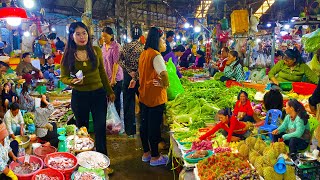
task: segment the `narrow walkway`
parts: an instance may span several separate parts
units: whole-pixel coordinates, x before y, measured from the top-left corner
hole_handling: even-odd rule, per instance
[[[152,167],[147,163],[141,161],[142,152],[140,139],[141,138],[137,137],[133,139],[129,139],[125,136],[118,135],[114,136],[109,135],[107,138],[107,143],[108,151],[111,161],[111,167],[115,170],[114,174],[110,176],[110,180],[173,180],[173,173],[171,170],[171,163],[167,166],[156,167]],[[162,154],[167,154],[169,151],[163,151]]]

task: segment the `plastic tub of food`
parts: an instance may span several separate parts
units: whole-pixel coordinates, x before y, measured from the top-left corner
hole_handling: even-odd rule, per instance
[[[37,175],[46,175],[47,177],[54,178],[58,178],[60,180],[65,180],[65,179],[64,175],[60,172],[56,170],[48,168],[47,169],[43,169],[38,172],[37,173],[33,175],[32,180],[36,180]]]
[[[45,159],[46,155],[56,152],[57,152],[57,149],[55,147],[51,146],[41,146],[39,147],[34,150],[34,154],[39,157],[43,160]]]
[[[70,180],[72,172],[77,168],[78,164],[77,158],[72,154],[67,152],[56,152],[47,155],[44,160],[45,165],[50,168],[58,171],[64,174],[66,180]],[[56,159],[60,159],[58,158],[62,158],[69,161],[61,161],[61,159],[59,160],[60,162],[60,164],[58,163],[57,162],[55,166],[53,160]],[[65,164],[72,164],[70,163],[71,161],[73,165],[69,167]],[[64,166],[66,167],[63,167]]]
[[[28,174],[20,174],[15,172],[15,173],[19,180],[30,180],[34,174],[38,173],[43,167],[43,163],[42,159],[36,156],[30,155],[30,159],[29,162],[32,163],[37,163],[39,164],[39,168],[33,172]],[[19,163],[15,162],[11,162],[9,166],[10,169],[14,171],[17,166],[22,166]],[[20,162],[24,162],[25,158],[25,156],[21,156],[23,157],[19,157],[18,159]]]
[[[16,137],[15,135],[15,140],[18,142],[19,146],[19,148],[24,148],[24,149],[28,148],[28,147],[30,143],[30,137],[28,136],[23,136],[17,135]]]
[[[305,95],[309,95],[313,94],[313,93],[317,86],[314,84],[302,82],[294,82],[293,84],[292,82],[293,91],[297,93],[298,94]]]
[[[281,89],[285,91],[289,91],[292,90],[292,82],[280,82],[279,85]]]

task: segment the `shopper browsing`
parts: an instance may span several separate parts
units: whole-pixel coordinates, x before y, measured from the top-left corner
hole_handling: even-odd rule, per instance
[[[119,63],[124,70],[123,95],[123,103],[124,119],[125,131],[129,138],[133,138],[136,133],[136,127],[135,104],[136,106],[135,99],[136,95],[138,95],[139,81],[138,66],[139,58],[144,49],[144,46],[140,40],[141,35],[142,37],[142,32],[141,28],[136,26],[137,27],[132,28],[131,36],[133,41],[129,43],[124,45],[121,51],[121,55],[119,61]]]
[[[165,43],[162,38],[163,32],[160,28],[152,27],[149,31],[144,50],[140,56],[138,70],[139,68],[140,84],[139,91],[140,95],[141,119],[140,135],[142,143],[144,153],[142,157],[142,162],[149,162],[150,160],[150,165],[153,166],[165,165],[168,160],[168,156],[160,155],[158,149],[158,144],[161,139],[161,133],[160,126],[162,122],[165,105],[167,101],[167,96],[166,89],[169,85],[168,76],[166,69],[165,62],[160,53],[165,51]]]
[[[236,116],[232,115],[231,109],[227,108],[226,109],[222,109],[218,111],[217,115],[220,121],[217,125],[216,125],[210,130],[199,138],[200,140],[204,140],[221,129],[223,129],[223,130],[222,134],[227,137],[227,143],[236,141],[243,140],[249,136],[250,135],[247,124],[238,120]]]
[[[31,82],[31,80],[42,79],[43,77],[43,76],[42,72],[31,64],[31,54],[27,52],[22,55],[22,60],[18,65],[16,69],[16,72],[19,78],[22,79],[22,78],[26,80],[26,83],[30,84]]]
[[[35,110],[35,118],[36,134],[41,140],[46,141],[45,145],[48,146],[52,145],[50,146],[58,147],[58,145],[59,139],[58,141],[57,127],[56,123],[49,123],[49,116],[54,112],[54,108],[52,104],[49,103],[47,97],[44,95],[42,95],[41,100],[40,107]]]
[[[284,55],[283,60],[279,61],[275,66],[273,66],[268,75],[271,81],[279,86],[279,82],[302,82],[304,75],[307,79],[307,81],[312,83],[317,84],[319,80],[319,77],[315,75],[313,71],[309,68],[309,66],[304,63],[300,53],[296,48],[293,49],[289,49],[284,52],[285,56]]]
[[[182,76],[182,75],[179,70],[178,67],[179,62],[177,61],[179,61],[179,57],[181,57],[185,51],[185,47],[182,45],[178,45],[177,47],[172,50],[172,52],[168,53],[165,57],[164,55],[164,59],[167,63],[171,57],[172,61],[175,65],[177,70],[177,74],[180,79]]]
[[[20,110],[19,105],[18,103],[14,103],[10,105],[10,109],[8,110],[4,116],[4,121],[6,125],[8,131],[11,138],[14,139],[16,135],[20,135],[23,136],[24,134],[24,120]]]
[[[10,157],[13,161],[17,161],[17,157],[13,154],[13,150],[17,151],[18,151],[18,146],[14,149],[11,148],[13,147],[10,147],[10,141],[8,136],[9,134],[4,123],[0,120],[0,178],[1,180],[5,179],[18,180],[17,176],[14,173],[9,167],[8,164],[10,160]]]
[[[295,158],[294,154],[296,154],[299,150],[303,150],[307,148],[309,144],[311,137],[310,129],[308,121],[309,117],[305,109],[296,99],[292,99],[287,102],[285,110],[286,110],[287,115],[284,120],[282,124],[275,130],[271,133],[274,135],[273,140],[275,142],[281,140],[279,139],[283,139],[285,143],[289,146],[289,151],[292,158]]]
[[[69,34],[67,46],[61,63],[61,79],[63,83],[73,87],[72,92],[71,107],[76,119],[76,124],[79,129],[84,126],[89,130],[89,115],[90,111],[92,114],[94,126],[96,149],[99,152],[107,155],[106,140],[106,113],[107,101],[106,97],[108,97],[110,101],[114,102],[115,96],[109,83],[103,64],[103,60],[101,48],[92,46],[91,37],[88,28],[81,22],[72,22],[69,28]],[[79,79],[74,76],[81,69],[83,73],[83,78]]]
[[[164,52],[161,52],[161,54],[163,57],[172,51],[171,45],[170,42],[171,44],[174,40],[175,33],[172,31],[168,31],[166,34],[166,42],[165,42],[166,44],[166,48]]]
[[[102,48],[102,52],[104,61],[104,67],[106,71],[106,73],[109,79],[110,85],[111,85],[116,97],[115,102],[115,106],[118,113],[120,116],[121,104],[121,98],[120,98],[122,90],[123,84],[123,70],[121,66],[119,66],[119,62],[121,46],[114,39],[114,35],[113,30],[109,27],[105,27],[102,31],[102,37],[104,41],[104,44]]]

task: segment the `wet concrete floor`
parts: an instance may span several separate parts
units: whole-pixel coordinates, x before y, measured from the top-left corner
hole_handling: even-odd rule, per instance
[[[140,139],[139,137],[132,138],[128,139],[126,135],[107,135],[107,142],[108,152],[111,162],[111,166],[114,170],[114,174],[110,175],[110,180],[174,180],[174,175],[171,169],[171,163],[167,166],[156,167],[152,167],[147,163],[142,162],[141,159],[143,152]],[[160,152],[163,154],[167,154],[169,150],[165,150]]]

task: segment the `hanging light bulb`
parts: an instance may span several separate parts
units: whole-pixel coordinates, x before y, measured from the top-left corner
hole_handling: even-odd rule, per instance
[[[288,24],[284,25],[285,30],[286,29],[289,29],[291,27],[289,26],[291,25]]]
[[[271,27],[272,26],[270,22],[269,24],[268,22],[267,27]]]
[[[35,4],[34,0],[24,0],[23,3],[24,1],[24,6],[29,9],[33,8]]]
[[[11,26],[19,26],[21,24],[22,20],[21,18],[15,17],[8,17],[7,19],[6,17],[6,22]]]
[[[190,25],[187,21],[184,25],[184,28],[188,29],[190,26]]]
[[[55,32],[56,30],[53,26],[51,29],[52,32]]]
[[[197,26],[195,27],[194,28],[194,32],[199,33],[201,31],[201,27]]]
[[[26,37],[30,37],[30,32],[28,31],[26,31],[22,34]]]
[[[186,41],[186,37],[182,37],[181,39],[182,41]]]
[[[178,40],[181,38],[180,35],[177,35],[176,38]]]
[[[309,26],[307,25],[303,25],[302,28],[304,29],[308,29]]]

